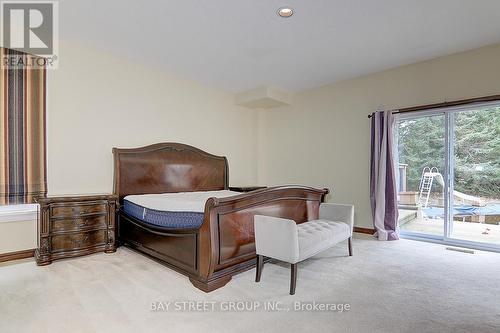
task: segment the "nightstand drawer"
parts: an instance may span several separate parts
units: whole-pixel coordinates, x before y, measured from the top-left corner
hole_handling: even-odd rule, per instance
[[[57,232],[78,231],[84,229],[90,229],[107,228],[107,219],[106,215],[98,215],[96,216],[79,217],[70,219],[63,219],[51,220],[51,232]]]
[[[54,260],[84,255],[102,251],[109,253],[116,251],[115,232],[115,212],[118,198],[114,195],[104,194],[100,195],[66,196],[55,197],[51,196],[36,198],[40,206],[38,217],[38,244],[35,254],[37,265],[48,265]]]
[[[88,232],[62,235],[56,235],[52,237],[52,252],[55,253],[63,251],[68,251],[81,249],[89,247],[93,247],[106,244],[106,230],[97,230]]]
[[[104,203],[92,203],[94,204],[56,206],[52,207],[51,219],[52,218],[71,217],[75,217],[87,215],[103,214],[107,213],[107,205]]]

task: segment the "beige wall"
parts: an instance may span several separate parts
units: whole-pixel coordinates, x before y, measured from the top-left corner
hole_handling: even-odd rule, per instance
[[[102,52],[63,41],[61,45],[59,69],[49,72],[48,87],[48,188],[50,194],[112,192],[112,147],[135,147],[159,142],[170,141],[190,144],[214,154],[226,155],[229,159],[231,184],[254,184],[257,179],[256,141],[257,113],[235,105],[231,94],[167,74],[153,67],[147,68]]]
[[[264,111],[261,123],[266,127],[260,130],[264,144],[260,146],[259,165],[259,182],[268,184],[297,183],[321,187],[326,186],[334,191],[328,200],[356,204],[356,226],[372,227],[369,203],[369,121],[366,116],[381,106],[388,109],[405,107],[498,94],[500,94],[500,44],[492,46],[394,69],[363,77],[303,92],[294,96],[294,106]]]
[[[230,182],[235,185],[296,183],[333,189],[330,201],[352,203],[356,205],[356,225],[370,228],[371,224],[368,196],[369,122],[365,116],[379,107],[394,108],[489,95],[500,94],[500,44],[477,50],[395,69],[296,94],[293,107],[256,111],[234,106],[233,95],[164,73],[154,68],[147,68],[108,54],[62,41],[61,46],[60,68],[49,72],[48,89],[48,172],[49,190],[50,194],[112,192],[112,147],[134,147],[164,141],[184,142],[201,148],[215,154],[227,155],[230,165]],[[33,248],[35,221],[7,223],[2,225],[1,253]],[[12,244],[5,240],[16,240]]]
[[[214,154],[227,156],[230,168],[230,183],[236,185],[252,185],[257,181],[257,112],[236,106],[231,94],[165,73],[155,68],[147,68],[103,52],[61,41],[59,69],[48,71],[48,130],[48,194],[61,194],[112,193],[113,174],[112,147],[136,147],[161,142],[172,141],[190,144]],[[0,253],[7,253],[36,247],[36,221],[0,223]]]

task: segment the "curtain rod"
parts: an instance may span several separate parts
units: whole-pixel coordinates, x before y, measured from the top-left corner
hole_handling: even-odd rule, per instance
[[[393,112],[393,114],[401,113],[418,111],[422,111],[431,109],[463,105],[483,102],[500,101],[500,95],[494,95],[490,96],[468,99],[454,101],[438,103],[419,106],[404,108]],[[372,117],[371,113],[368,118]]]

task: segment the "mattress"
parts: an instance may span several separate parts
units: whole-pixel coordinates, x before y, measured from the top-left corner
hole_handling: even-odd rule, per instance
[[[205,202],[211,197],[222,198],[240,194],[241,193],[225,190],[219,191],[193,192],[133,195],[129,195],[124,198],[124,202],[123,209],[125,213],[145,223],[166,228],[185,229],[199,228],[203,222]]]

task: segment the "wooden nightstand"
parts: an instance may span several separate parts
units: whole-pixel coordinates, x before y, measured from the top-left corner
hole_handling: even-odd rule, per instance
[[[230,185],[229,190],[237,192],[248,192],[261,189],[268,188],[265,186],[231,186]]]
[[[115,212],[117,204],[117,195],[87,195],[85,196],[65,196],[40,198],[36,200],[40,207],[38,214],[38,246],[35,252],[36,265],[48,265],[54,260],[84,255],[102,251],[109,253],[116,251],[115,232]]]

